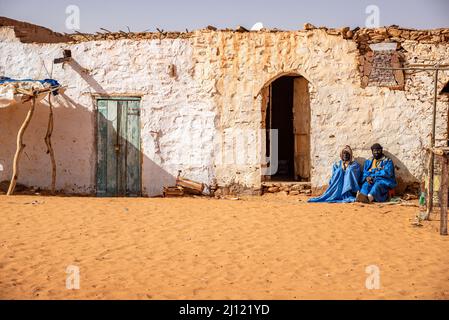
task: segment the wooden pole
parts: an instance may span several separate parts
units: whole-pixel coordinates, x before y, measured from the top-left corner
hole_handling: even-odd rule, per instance
[[[437,108],[438,88],[438,69],[436,69],[434,75],[434,90],[433,109],[432,128],[432,148],[435,147],[436,126],[436,118]]]
[[[21,154],[25,148],[25,144],[23,144],[23,136],[25,131],[29,124],[31,119],[34,112],[36,99],[33,95],[30,108],[26,117],[23,123],[18,132],[17,138],[17,142],[16,151],[13,162],[13,172],[9,188],[7,194],[9,196],[13,194],[16,184],[18,177],[18,166]]]
[[[441,212],[440,225],[440,235],[448,235],[447,226],[447,222],[448,216],[447,218],[448,202],[448,170],[449,158],[448,160],[449,155],[445,154],[442,156],[440,156],[441,161],[442,171],[440,190],[439,194],[440,196],[440,208]]]
[[[433,194],[434,184],[433,180],[434,178],[433,174],[434,168],[434,152],[432,148],[429,149],[428,171],[427,198],[427,205],[426,220],[431,220],[430,217],[431,213],[433,209]],[[429,144],[432,144],[432,136],[431,139],[431,143]]]
[[[52,166],[52,172],[51,193],[55,195],[56,173],[56,163],[54,155],[54,151],[52,147],[51,140],[51,138],[53,130],[53,123],[54,125],[53,116],[53,110],[51,101],[51,97],[52,93],[50,92],[48,96],[49,106],[49,114],[47,130],[46,134],[44,139],[47,147],[47,152],[45,153],[50,154],[50,155]]]
[[[272,150],[271,132],[272,122],[272,85],[271,82],[268,88],[268,101],[267,112],[269,115],[268,122],[268,126],[265,125],[265,132],[268,133],[264,136],[266,137],[265,150],[263,153],[266,159],[268,149],[269,157],[267,160],[270,162],[266,162],[266,169],[271,168],[272,162],[271,164]],[[266,171],[265,173],[266,173],[263,177],[263,181],[271,181],[272,175],[270,174]],[[267,121],[264,122],[267,123]]]
[[[429,164],[429,171],[428,197],[427,216],[427,220],[430,220],[430,216],[433,209],[433,202],[434,180],[434,170],[435,172],[434,163],[434,152],[432,151],[430,155]],[[432,122],[431,145],[432,150],[435,146],[436,124],[437,103],[438,89],[438,65],[435,65],[434,76],[434,94],[433,105]]]

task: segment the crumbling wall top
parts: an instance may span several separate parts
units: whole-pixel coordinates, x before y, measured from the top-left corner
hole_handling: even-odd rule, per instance
[[[72,37],[55,32],[47,28],[33,24],[12,19],[5,17],[0,17],[0,27],[13,27],[16,36],[21,42],[26,43],[54,43],[74,41]]]
[[[309,23],[305,24],[303,29],[299,30],[262,29],[258,31],[252,31],[240,26],[234,29],[229,28],[220,30],[212,26],[207,26],[206,28],[193,31],[186,30],[182,32],[174,32],[157,29],[157,32],[126,32],[121,30],[117,32],[111,32],[105,29],[101,32],[97,32],[93,34],[76,32],[72,34],[61,34],[44,27],[4,17],[0,17],[0,27],[13,27],[17,38],[22,42],[27,43],[33,42],[40,43],[75,42],[128,39],[137,40],[141,40],[189,38],[196,34],[201,33],[226,32],[231,33],[242,33],[246,32],[255,33],[272,33],[283,32],[292,33],[303,32],[308,33],[317,30],[321,30],[330,35],[339,36],[345,39],[355,41],[358,45],[359,50],[363,54],[369,50],[369,45],[374,43],[387,42],[394,42],[401,43],[408,40],[415,41],[421,43],[435,44],[440,43],[449,43],[449,28],[443,28],[427,30],[419,30],[407,28],[402,28],[396,25],[387,27],[373,28],[359,28],[351,29],[347,27],[338,28],[316,27]]]

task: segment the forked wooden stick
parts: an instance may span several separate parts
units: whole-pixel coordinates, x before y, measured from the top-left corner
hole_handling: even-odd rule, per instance
[[[52,147],[51,140],[53,129],[54,120],[53,119],[53,109],[51,101],[51,97],[52,93],[50,92],[48,96],[49,106],[49,114],[47,130],[46,134],[44,139],[47,147],[47,154],[51,154],[50,155],[52,166],[52,172],[51,193],[53,194],[55,193],[56,175],[56,163],[54,155],[54,151]]]
[[[16,151],[13,162],[13,172],[12,177],[9,188],[7,194],[9,196],[13,194],[16,184],[18,177],[18,167],[21,154],[25,148],[25,144],[23,144],[23,136],[25,131],[29,124],[34,112],[36,99],[33,95],[30,108],[24,122],[23,123],[18,132],[17,139],[17,144]]]

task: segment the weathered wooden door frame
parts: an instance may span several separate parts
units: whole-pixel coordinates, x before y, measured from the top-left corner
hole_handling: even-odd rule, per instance
[[[311,120],[310,97],[309,82],[303,77],[296,77],[293,82],[293,123],[294,145],[294,170],[295,180],[300,181],[299,178],[304,179],[310,182],[311,178]]]
[[[94,103],[94,139],[95,161],[95,194],[98,195],[98,132],[98,119],[99,115],[98,104],[99,100],[129,101],[139,101],[139,108],[141,108],[141,96],[109,96],[93,95]],[[142,196],[143,185],[142,172],[142,165],[143,161],[142,150],[142,139],[141,134],[139,130],[139,149],[140,151],[139,168],[140,176],[139,183],[140,181],[139,187],[140,191],[138,196]],[[140,130],[141,126],[141,116],[139,116],[139,129]]]
[[[280,78],[285,76],[294,78],[299,79],[306,82],[307,86],[307,99],[309,99],[308,130],[308,136],[309,142],[308,149],[309,173],[307,178],[309,183],[312,177],[311,176],[312,171],[311,168],[311,137],[310,92],[310,84],[309,80],[305,77],[299,74],[295,73],[285,73],[273,78],[266,84],[262,87],[259,93],[261,96],[261,129],[267,130],[266,125],[266,121],[267,109],[270,109],[270,119],[272,115],[271,107],[272,108],[271,102],[272,96],[272,86],[273,82]],[[297,129],[294,124],[293,133],[295,137],[295,141],[294,142],[295,146],[294,155],[294,165],[295,169],[294,170],[295,180],[297,180],[298,170],[297,156],[298,156],[296,149],[297,147]],[[296,84],[294,83],[293,93],[294,97],[293,106],[294,110],[293,111],[295,117],[295,113],[297,105],[295,100],[299,98],[295,96],[297,94],[296,89]],[[271,180],[271,176],[261,174],[261,182],[267,182]],[[265,146],[269,141],[265,141],[265,143],[260,143]],[[261,162],[261,170],[265,167]],[[261,157],[266,153],[262,150]],[[266,140],[264,135],[262,139]],[[292,121],[296,121],[293,118]],[[270,121],[271,124],[271,118]]]

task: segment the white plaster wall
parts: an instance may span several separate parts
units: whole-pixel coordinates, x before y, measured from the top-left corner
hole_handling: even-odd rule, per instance
[[[327,184],[331,165],[345,144],[352,145],[356,157],[369,158],[371,144],[379,141],[391,155],[399,167],[398,176],[407,182],[419,180],[423,172],[424,156],[423,148],[430,143],[427,134],[431,131],[432,87],[432,74],[419,74],[407,76],[406,91],[392,91],[386,88],[369,87],[362,90],[357,66],[358,52],[355,42],[330,35],[321,30],[290,32],[260,32],[242,33],[198,31],[189,39],[95,41],[72,44],[23,44],[16,40],[10,28],[0,28],[0,74],[17,78],[46,78],[53,68],[52,77],[68,87],[64,95],[55,98],[55,128],[53,138],[58,167],[57,188],[67,192],[92,193],[95,189],[95,95],[141,95],[141,140],[143,155],[143,190],[148,196],[160,194],[163,186],[172,184],[179,169],[189,178],[207,183],[216,178],[220,186],[236,183],[250,187],[260,186],[260,154],[254,152],[260,145],[261,99],[259,93],[262,87],[281,74],[294,72],[309,80],[312,118],[311,129],[312,183],[316,188]],[[50,164],[43,139],[46,128],[47,109],[40,105],[25,137],[26,149],[21,166],[20,183],[48,188],[50,182]],[[26,112],[27,105],[0,110],[0,166],[1,181],[10,178],[16,132]],[[410,42],[403,43],[407,59],[416,62],[438,61],[449,64],[449,44],[427,45]],[[446,139],[447,113],[447,99],[439,97],[437,137],[440,144]],[[75,63],[51,66],[53,59],[61,56],[63,49],[71,49]],[[449,80],[447,73],[440,76],[439,89]],[[170,76],[168,69],[172,63],[176,69],[175,77]]]
[[[0,59],[1,73],[12,78],[47,78],[53,67],[52,77],[68,88],[65,94],[54,99],[55,109],[55,124],[53,141],[57,163],[57,188],[66,192],[91,193],[95,191],[95,95],[141,96],[141,132],[143,193],[151,196],[161,194],[162,186],[173,184],[178,170],[183,170],[183,175],[196,180],[210,182],[212,165],[210,145],[214,135],[214,106],[207,92],[199,91],[204,89],[192,79],[193,65],[189,40],[161,40],[134,41],[128,40],[88,42],[76,44],[22,44],[15,39],[9,28],[1,28]],[[48,188],[50,183],[50,166],[43,139],[45,135],[48,109],[43,105],[39,105],[25,136],[26,149],[20,167],[19,183]],[[2,134],[0,138],[0,160],[4,170],[0,172],[0,180],[10,179],[13,153],[15,149],[15,136],[28,108],[25,104],[0,110],[0,123]],[[52,65],[53,59],[61,56],[63,49],[71,49],[74,61],[65,65]],[[171,78],[168,69],[169,64],[176,65],[176,76]]]

